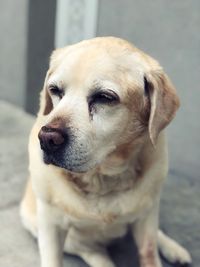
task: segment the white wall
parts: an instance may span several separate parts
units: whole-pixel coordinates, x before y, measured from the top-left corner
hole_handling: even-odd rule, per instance
[[[11,102],[18,105],[23,106],[25,99],[25,80],[26,48],[27,40],[26,36],[27,34],[28,0],[0,0],[0,34],[1,38],[0,47],[0,98]]]

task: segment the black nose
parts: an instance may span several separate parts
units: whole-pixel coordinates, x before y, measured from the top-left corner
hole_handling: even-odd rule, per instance
[[[53,152],[57,150],[62,147],[67,138],[67,137],[66,133],[62,130],[57,128],[52,128],[45,126],[43,126],[40,131],[38,135],[40,142],[41,149],[45,151],[46,152]]]

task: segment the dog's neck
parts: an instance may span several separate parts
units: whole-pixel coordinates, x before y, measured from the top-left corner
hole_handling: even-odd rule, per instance
[[[81,174],[67,173],[67,178],[71,183],[75,190],[79,191],[80,193],[85,194],[89,196],[104,195],[112,192],[123,191],[127,190],[133,187],[136,182],[141,176],[141,165],[139,161],[139,153],[140,155],[142,145],[138,145],[133,151],[131,146],[128,147],[124,146],[116,151],[109,155],[103,163],[85,174]]]

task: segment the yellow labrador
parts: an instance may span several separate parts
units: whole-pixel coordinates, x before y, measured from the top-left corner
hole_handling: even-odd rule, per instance
[[[106,251],[106,245],[114,238],[122,236],[126,233],[128,226],[132,233],[138,248],[140,267],[161,267],[161,262],[158,255],[158,249],[172,263],[176,262],[184,264],[192,262],[188,252],[158,229],[158,218],[160,194],[167,172],[167,150],[164,129],[172,120],[179,105],[179,101],[173,86],[161,67],[156,61],[126,41],[112,37],[103,37],[84,41],[74,45],[59,49],[53,52],[41,96],[40,109],[34,126],[31,132],[29,145],[30,161],[30,178],[24,198],[21,205],[21,213],[23,224],[33,235],[38,237],[42,267],[62,267],[62,250],[80,256],[92,267],[110,267],[114,266]]]

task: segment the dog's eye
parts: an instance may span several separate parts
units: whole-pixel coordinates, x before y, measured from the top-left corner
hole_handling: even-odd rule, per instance
[[[110,92],[98,92],[94,94],[91,98],[90,103],[93,104],[111,104],[119,101],[119,96],[118,98],[117,94],[112,91],[108,91]]]
[[[89,97],[88,101],[89,109],[90,113],[92,113],[95,109],[96,111],[96,107],[99,103],[99,105],[113,105],[118,103],[119,101],[119,97],[116,93],[111,90],[107,91],[102,91],[96,92]]]
[[[64,94],[64,90],[56,86],[50,86],[49,89],[50,94],[53,96],[57,96],[61,99],[62,98]]]
[[[105,104],[103,103],[109,103],[115,100],[116,99],[112,96],[104,93],[100,93],[96,95],[95,95],[93,99],[93,102]]]

